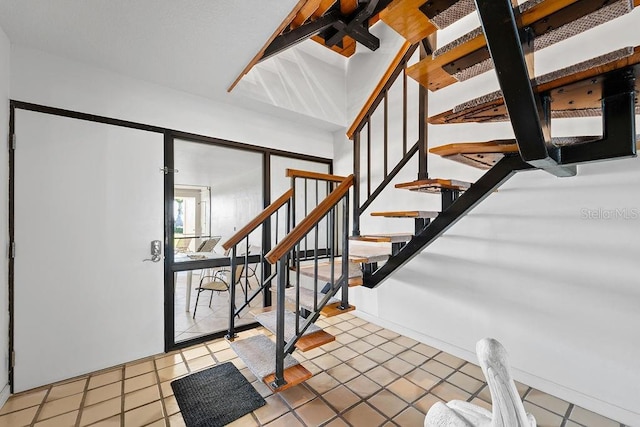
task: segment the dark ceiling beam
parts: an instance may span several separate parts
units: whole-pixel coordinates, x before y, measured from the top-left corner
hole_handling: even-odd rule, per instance
[[[344,25],[339,14],[333,11],[314,21],[310,22],[278,36],[272,42],[265,51],[260,61],[262,61],[287,49],[299,43],[316,34],[336,25]]]

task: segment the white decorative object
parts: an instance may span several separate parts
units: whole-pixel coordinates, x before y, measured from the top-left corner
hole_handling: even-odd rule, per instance
[[[492,413],[483,408],[467,402],[455,400],[446,404],[439,402],[433,405],[427,413],[424,424],[425,427],[536,427],[536,422],[534,417],[526,412],[510,373],[510,368],[507,357],[507,352],[499,342],[491,338],[486,338],[479,341],[476,346],[476,351],[481,368],[487,380],[493,404]]]

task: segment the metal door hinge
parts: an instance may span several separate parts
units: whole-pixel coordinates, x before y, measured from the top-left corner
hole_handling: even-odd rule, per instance
[[[164,173],[165,175],[170,173],[179,173],[179,170],[177,169],[172,169],[165,166],[165,167],[159,169],[159,171]]]
[[[10,243],[10,250],[9,257],[12,259],[16,258],[15,257],[15,241],[14,241]]]
[[[15,150],[16,148],[16,134],[14,133],[9,136],[9,150]]]

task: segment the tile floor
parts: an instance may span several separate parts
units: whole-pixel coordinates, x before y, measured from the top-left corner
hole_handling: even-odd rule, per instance
[[[35,426],[39,427],[92,426],[96,427],[185,426],[169,383],[174,379],[228,361],[235,364],[267,401],[267,405],[234,422],[232,426],[365,426],[422,426],[425,413],[434,402],[441,400],[463,399],[489,408],[490,395],[478,366],[348,314],[320,320],[318,324],[336,336],[336,341],[305,353],[296,352],[295,357],[315,375],[307,382],[275,395],[251,374],[223,339],[212,341],[167,354],[162,354],[12,396],[0,411],[0,427]],[[603,417],[565,401],[518,383],[517,387],[529,412],[534,413],[540,427],[624,427],[619,423]],[[240,333],[239,339],[258,333],[269,334],[262,328]]]

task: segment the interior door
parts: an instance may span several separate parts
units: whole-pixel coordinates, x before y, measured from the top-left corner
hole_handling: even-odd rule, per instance
[[[16,132],[18,143],[15,153],[15,238],[16,246],[14,286],[14,391],[17,392],[161,352],[163,348],[163,262],[142,261],[150,258],[151,241],[164,239],[163,175],[159,170],[163,164],[163,136],[156,133],[21,110],[16,110]]]

